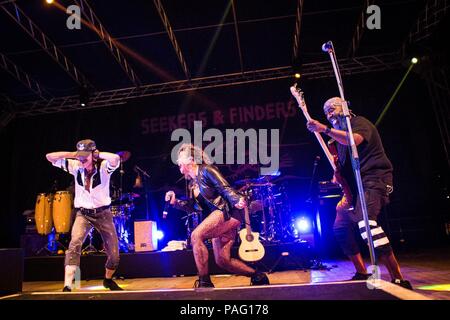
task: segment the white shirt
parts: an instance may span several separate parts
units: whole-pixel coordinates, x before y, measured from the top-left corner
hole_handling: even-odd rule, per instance
[[[74,208],[80,208],[93,209],[109,205],[111,204],[110,191],[110,179],[111,175],[120,165],[120,160],[115,168],[107,160],[103,160],[100,165],[99,172],[97,172],[97,165],[94,165],[94,173],[91,178],[89,189],[89,191],[85,189],[85,171],[80,161],[71,159],[59,159],[53,163],[54,166],[60,168],[74,176],[75,180],[75,191]]]

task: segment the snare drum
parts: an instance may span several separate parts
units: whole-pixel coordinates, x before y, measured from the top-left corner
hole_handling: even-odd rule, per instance
[[[70,192],[66,191],[57,191],[53,198],[53,219],[55,227],[57,233],[69,233],[71,226],[72,202],[72,197]]]
[[[37,197],[35,207],[35,219],[36,227],[38,234],[42,235],[46,235],[50,234],[53,226],[52,211],[52,194],[40,193]]]

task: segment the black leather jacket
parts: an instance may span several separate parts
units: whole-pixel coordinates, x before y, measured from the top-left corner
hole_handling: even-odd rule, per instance
[[[177,209],[192,213],[199,210],[211,212],[215,210],[219,210],[223,212],[225,220],[230,219],[230,212],[239,201],[239,199],[243,196],[233,189],[219,171],[214,165],[200,165],[199,168],[198,175],[195,182],[199,185],[200,194],[197,199],[181,200],[177,199],[173,206]],[[203,201],[199,201],[199,197],[203,197]],[[193,183],[191,185],[193,188]]]

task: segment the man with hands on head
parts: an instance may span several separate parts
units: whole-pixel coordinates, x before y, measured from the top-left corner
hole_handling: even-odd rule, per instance
[[[115,154],[98,150],[94,141],[89,139],[78,141],[76,146],[77,152],[53,152],[46,155],[47,160],[57,167],[73,175],[75,180],[75,191],[74,206],[76,210],[76,218],[72,228],[70,244],[65,256],[65,278],[63,292],[71,292],[76,271],[79,267],[82,246],[92,227],[96,228],[103,240],[107,256],[105,267],[105,276],[103,282],[104,287],[113,290],[122,290],[112,278],[119,264],[119,252],[118,239],[112,214],[109,208],[111,203],[110,190],[110,175],[120,166],[120,157]]]

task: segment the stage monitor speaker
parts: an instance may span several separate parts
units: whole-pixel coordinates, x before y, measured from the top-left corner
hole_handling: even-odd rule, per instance
[[[0,249],[0,295],[5,294],[10,294],[20,292],[22,291],[23,272],[24,254],[22,249]]]
[[[157,232],[157,225],[155,221],[134,221],[135,247],[135,251],[138,252],[153,251],[157,250],[158,245]]]

